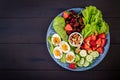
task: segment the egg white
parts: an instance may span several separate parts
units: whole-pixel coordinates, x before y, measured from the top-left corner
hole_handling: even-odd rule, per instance
[[[60,46],[59,48],[58,46],[54,48],[53,53],[54,57],[57,59],[61,59],[63,54],[61,48],[60,50]],[[60,51],[61,55],[60,53],[60,56],[56,56],[55,53],[56,50]]]
[[[59,45],[61,41],[61,39],[59,35],[57,34],[53,34],[51,40],[54,46],[58,46]],[[59,39],[60,41],[59,43],[55,43],[54,40],[55,37]]]
[[[65,53],[69,52],[70,51],[70,47],[68,43],[64,41],[61,41],[60,46],[61,50]],[[63,50],[62,45],[66,44],[64,45],[66,45],[68,49],[67,50]]]
[[[69,51],[66,55],[66,62],[69,63],[73,63],[75,59],[75,54],[74,53],[70,51],[70,53]],[[67,59],[69,55],[74,57],[73,58],[70,62],[70,60],[67,60]]]

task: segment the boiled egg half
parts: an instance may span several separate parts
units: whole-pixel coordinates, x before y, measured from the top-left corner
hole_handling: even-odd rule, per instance
[[[61,50],[65,53],[69,52],[70,51],[70,47],[68,43],[64,41],[61,41],[60,46]]]
[[[57,34],[53,34],[52,39],[51,37],[53,45],[58,46],[60,44],[61,40],[60,36]]]
[[[62,54],[63,55],[61,48],[60,50],[60,46],[59,48],[58,46],[54,48],[53,53],[55,58],[58,59],[62,58]]]
[[[66,55],[66,62],[69,63],[73,63],[75,59],[75,54],[74,53],[70,51],[70,53],[69,51]]]

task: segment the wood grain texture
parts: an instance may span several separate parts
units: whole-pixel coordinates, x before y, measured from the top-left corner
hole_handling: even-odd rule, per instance
[[[118,72],[120,71],[91,71],[79,72],[63,71],[0,71],[0,73],[3,73],[1,74],[0,75],[0,79],[4,80],[8,79],[17,80],[49,80],[47,79],[54,80],[64,80],[68,79],[72,80],[70,79],[80,80],[80,79],[84,80],[88,79],[91,80],[95,79],[93,80],[106,80],[113,79],[117,79],[119,80],[120,78]]]
[[[90,0],[84,0],[86,1],[80,0],[72,0],[68,1],[64,0],[58,0],[60,1],[52,0],[53,1],[49,0],[3,0],[5,1],[1,1],[0,13],[0,17],[11,17],[9,18],[14,17],[52,17],[57,14],[66,9],[68,9],[74,7],[84,7],[88,5],[94,5],[98,8],[103,12],[105,17],[120,17],[120,13],[118,9],[119,7],[119,0],[115,1],[111,0],[107,1],[101,0],[94,0],[96,1]]]
[[[5,69],[3,70],[9,69],[7,70],[11,69],[14,70],[12,69],[25,70],[31,70],[29,69],[36,70],[54,70],[59,71],[64,69],[54,62],[54,61],[50,56],[46,47],[46,45],[42,44],[10,44],[12,45],[8,44],[0,44],[0,49],[1,53],[0,56],[0,60],[1,66],[0,64],[0,69]],[[102,70],[106,71],[115,70],[120,70],[120,65],[119,61],[120,51],[118,51],[120,47],[120,45],[111,45],[107,55],[103,61],[98,65],[94,68],[91,70],[100,70],[98,71]]]
[[[1,19],[0,20],[0,34],[1,40],[0,38],[0,43],[14,43],[12,44],[19,43],[44,43],[46,42],[46,38],[47,30],[49,26],[50,22],[55,18],[27,18],[29,19],[24,18],[18,19],[20,18],[16,19],[18,18],[14,19],[15,18],[11,19],[12,18],[8,19],[5,18]],[[120,38],[117,37],[120,35],[119,26],[120,22],[120,18],[104,18],[104,20],[108,23],[110,27],[111,43],[118,44],[116,43],[120,43]]]
[[[120,64],[119,60],[120,52],[119,47],[120,49],[120,36],[119,38],[120,32],[120,1],[118,0],[108,0],[110,1],[104,0],[68,0],[17,0],[0,0],[0,80],[10,79],[15,80],[43,80],[64,80],[68,79],[81,80],[102,80],[115,79],[117,78],[119,80]],[[95,6],[102,11],[104,20],[109,24],[110,28],[110,32],[111,42],[109,50],[107,55],[103,60],[102,62],[92,69],[82,72],[72,72],[65,69],[56,64],[52,58],[51,58],[46,46],[46,33],[50,23],[54,18],[56,16],[61,12],[67,9],[72,8],[81,7],[83,8],[88,5],[93,5]]]

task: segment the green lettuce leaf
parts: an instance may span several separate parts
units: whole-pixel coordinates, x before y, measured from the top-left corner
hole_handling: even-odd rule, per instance
[[[54,19],[53,23],[53,27],[56,32],[62,39],[63,40],[67,42],[68,42],[68,36],[65,30],[64,31],[65,23],[65,19],[63,17],[59,16],[58,16]]]
[[[94,24],[87,24],[83,30],[82,31],[83,38],[85,38],[90,35],[94,34],[95,30],[96,32],[96,27],[98,27]]]
[[[98,34],[103,33],[108,34],[109,30],[109,28],[108,24],[104,21],[100,24],[102,24],[101,27],[100,27],[98,32],[100,33]]]
[[[96,30],[98,33],[98,34],[103,33],[108,34],[109,30],[109,28],[108,24],[104,21],[102,16],[102,12],[94,6],[90,6],[86,7],[83,11],[82,9],[83,21],[85,25],[85,27],[82,31],[82,34],[85,39],[87,36],[91,36],[90,35],[95,33]]]
[[[60,60],[61,62],[66,63],[66,54],[64,52],[63,55],[61,59]]]
[[[51,40],[51,36],[50,35],[47,39],[48,43],[49,41],[50,48],[50,52],[53,53],[54,45],[53,45]]]

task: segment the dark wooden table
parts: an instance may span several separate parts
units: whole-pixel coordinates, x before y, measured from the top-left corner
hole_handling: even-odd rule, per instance
[[[120,21],[120,1],[118,0],[1,0],[0,3],[0,80],[9,79],[19,80],[30,79],[37,80],[35,79],[44,80],[69,80],[67,79],[74,80],[107,80],[113,78],[119,78],[120,74]],[[75,7],[83,7],[83,8],[88,5],[93,5],[95,6],[103,12],[103,14],[105,21],[109,23],[110,28],[111,42],[110,48],[107,55],[101,63],[92,69],[82,72],[72,72],[65,69],[64,69],[54,62],[49,53],[48,52],[46,45],[46,33],[49,25],[53,18],[58,14],[64,10]]]

